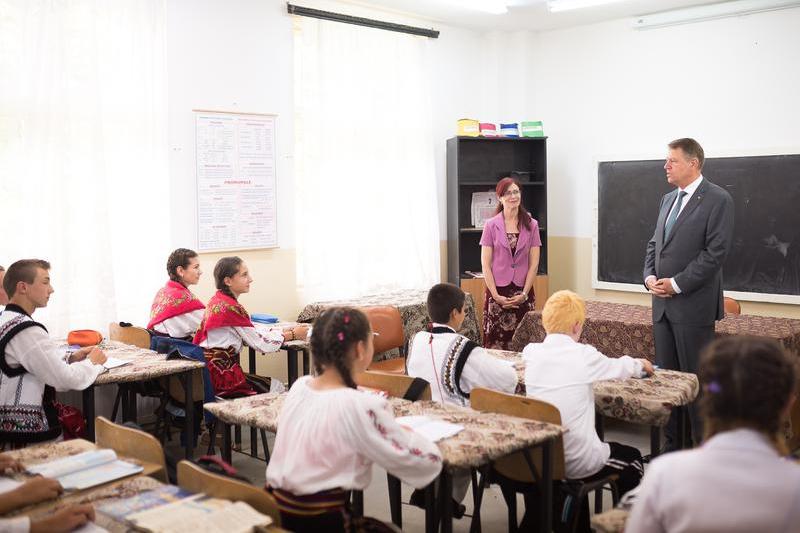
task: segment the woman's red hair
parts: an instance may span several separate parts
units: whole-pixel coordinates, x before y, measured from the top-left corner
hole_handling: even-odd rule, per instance
[[[505,193],[512,184],[517,186],[521,194],[522,190],[519,182],[515,178],[509,177],[505,177],[499,181],[496,187],[496,194],[499,200]],[[529,212],[523,207],[520,201],[519,214],[518,216],[520,224],[527,230],[531,230],[531,222],[532,218]],[[499,201],[496,210],[496,214],[503,212],[503,204]],[[519,200],[522,200],[521,195]]]

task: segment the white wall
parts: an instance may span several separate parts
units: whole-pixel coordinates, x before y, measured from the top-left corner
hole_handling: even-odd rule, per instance
[[[769,150],[785,153],[800,151],[800,105],[797,100],[800,86],[800,8],[645,31],[636,31],[624,20],[538,34],[531,49],[533,98],[523,103],[530,115],[543,118],[548,141],[550,207],[548,222],[553,236],[590,237],[594,234],[596,190],[596,160],[603,157],[641,156],[658,159],[666,155],[666,143],[677,137],[693,137],[700,141],[708,156],[759,154]]]
[[[291,20],[286,11],[285,2],[262,0],[170,0],[167,4],[167,36],[170,169],[172,201],[172,241],[175,246],[195,247],[196,243],[195,131],[193,109],[270,113],[278,114],[277,132],[278,238],[280,246],[292,246],[293,188],[291,184],[292,166],[292,51]]]
[[[278,113],[277,149],[278,239],[280,249],[241,253],[257,277],[252,293],[244,297],[244,303],[291,318],[304,304],[295,290],[294,234],[293,133],[293,59],[292,18],[287,14],[285,0],[171,0],[167,5],[167,32],[169,128],[172,238],[173,246],[195,247],[196,243],[195,136],[193,109],[272,113]],[[371,10],[362,6],[323,0],[308,0],[303,4],[318,8],[441,30],[440,38],[429,40],[432,117],[441,235],[446,231],[445,183],[446,179],[445,140],[454,135],[458,118],[466,117],[497,117],[502,99],[497,95],[496,82],[498,67],[496,51],[501,45],[499,38],[484,37],[474,31],[451,28],[402,14]],[[211,269],[220,254],[209,254],[201,258],[205,273],[198,292],[203,299],[213,293]]]

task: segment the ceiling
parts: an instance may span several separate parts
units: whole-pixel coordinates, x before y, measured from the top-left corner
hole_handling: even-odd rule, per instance
[[[709,3],[720,3],[713,0],[622,0],[608,5],[578,9],[564,12],[552,13],[547,9],[547,0],[507,0],[508,12],[501,15],[489,14],[464,7],[482,0],[359,0],[359,4],[373,6],[405,14],[417,16],[446,25],[485,31],[501,30],[505,31],[518,30],[529,30],[540,31],[564,28],[623,18],[631,18],[636,16]]]

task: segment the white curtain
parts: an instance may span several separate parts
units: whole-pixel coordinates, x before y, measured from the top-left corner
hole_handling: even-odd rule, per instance
[[[294,17],[295,72],[295,150],[297,254],[298,281],[305,301],[356,296],[396,289],[414,288],[427,289],[440,278],[439,238],[431,116],[429,64],[426,53],[427,38],[303,17]]]
[[[64,335],[68,330],[90,328],[106,331],[109,321],[126,320],[140,325],[146,322],[152,297],[166,277],[165,266],[169,243],[169,187],[166,152],[165,18],[163,0],[109,1],[101,0],[0,0],[0,255],[0,263],[6,267],[16,259],[33,257],[50,260],[54,289],[49,306],[35,315],[49,327],[52,335]]]

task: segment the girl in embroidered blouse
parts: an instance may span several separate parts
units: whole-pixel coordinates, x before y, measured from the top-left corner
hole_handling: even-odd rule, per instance
[[[179,248],[171,253],[167,261],[167,272],[170,279],[165,286],[159,290],[152,304],[150,318],[147,328],[158,334],[190,341],[196,332],[202,319],[205,306],[189,289],[189,285],[197,285],[202,274],[197,253],[191,249]]]
[[[277,351],[285,340],[305,339],[307,332],[307,326],[299,326],[292,328],[257,330],[251,320],[248,311],[237,301],[240,295],[249,292],[252,279],[247,266],[241,258],[235,256],[220,258],[214,269],[214,275],[217,291],[208,302],[202,321],[193,342],[205,349],[206,361],[214,388],[216,394],[223,397],[250,395],[265,391],[257,391],[251,382],[247,381],[239,364],[239,354],[244,344],[265,353]],[[279,392],[285,390],[283,384],[277,379],[266,378],[268,391]]]
[[[527,312],[533,309],[534,298],[533,287],[539,264],[541,242],[538,223],[522,205],[522,191],[518,181],[509,176],[499,181],[496,187],[496,194],[499,201],[496,215],[486,221],[480,241],[481,249],[481,263],[486,285],[483,326],[483,345],[487,348],[508,350],[514,332],[518,324]]]
[[[390,473],[416,488],[426,487],[439,473],[442,466],[441,454],[435,444],[398,425],[387,401],[379,396],[356,390],[353,375],[365,371],[373,359],[373,336],[367,317],[356,308],[334,307],[325,311],[316,319],[311,336],[311,346],[317,377],[306,376],[297,380],[286,397],[279,418],[275,446],[266,474],[268,489],[275,497],[281,512],[282,527],[294,531],[354,531],[364,527],[364,523],[350,517],[347,511],[347,491],[364,489],[369,485],[374,461]],[[389,527],[367,518],[370,525],[380,529]],[[312,515],[313,510],[325,512]]]

